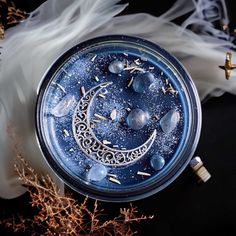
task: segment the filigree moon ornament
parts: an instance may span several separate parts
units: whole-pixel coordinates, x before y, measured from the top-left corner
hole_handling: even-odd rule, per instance
[[[40,86],[36,107],[36,128],[39,144],[46,160],[55,173],[69,186],[82,194],[96,199],[114,202],[129,201],[141,199],[158,192],[175,180],[189,163],[196,148],[199,139],[201,126],[201,107],[197,91],[189,75],[180,63],[171,55],[157,45],[140,38],[121,35],[109,35],[88,40],[70,49],[57,59],[46,73]]]
[[[133,149],[127,150],[122,150],[111,148],[103,144],[95,135],[92,130],[91,125],[89,118],[90,109],[90,105],[92,102],[94,97],[104,88],[113,83],[111,82],[107,82],[99,85],[91,89],[82,96],[75,110],[73,118],[73,131],[76,141],[83,152],[91,158],[105,165],[109,165],[116,166],[126,165],[136,161],[145,155],[151,147],[156,137],[156,131],[155,129],[150,137],[145,143],[138,147]]]

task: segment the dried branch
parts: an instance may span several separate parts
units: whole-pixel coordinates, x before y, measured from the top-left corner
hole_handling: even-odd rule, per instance
[[[68,193],[64,196],[60,195],[60,190],[53,181],[49,175],[40,175],[34,170],[22,156],[20,141],[16,134],[15,130],[12,125],[8,127],[8,133],[10,136],[12,141],[12,145],[17,157],[15,165],[15,170],[23,184],[28,189],[31,199],[31,203],[32,209],[38,209],[32,220],[22,216],[15,217],[1,221],[5,226],[13,229],[14,233],[19,231],[31,233],[31,235],[40,235],[51,236],[55,235],[62,236],[67,235],[71,236],[86,235],[103,236],[101,235],[130,236],[135,234],[131,227],[131,224],[138,223],[143,220],[153,219],[153,216],[138,216],[137,208],[130,205],[130,208],[121,208],[118,216],[114,218],[110,219],[104,214],[104,210],[99,207],[99,204],[96,200],[92,208],[88,206],[88,198],[85,198],[81,204],[73,198],[72,193]]]
[[[10,27],[15,25],[26,18],[27,17],[27,13],[17,8],[13,0],[0,0],[0,20],[1,18],[0,27],[0,39],[3,39],[5,30],[6,29]]]

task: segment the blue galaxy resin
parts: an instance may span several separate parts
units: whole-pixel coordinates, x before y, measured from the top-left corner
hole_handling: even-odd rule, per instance
[[[53,76],[44,93],[41,108],[43,133],[50,153],[68,174],[82,181],[88,182],[96,189],[127,189],[140,185],[159,177],[177,158],[185,139],[188,120],[186,95],[176,74],[165,62],[139,49],[118,44],[114,46],[109,44],[104,46],[95,46],[74,54],[63,63]],[[103,167],[84,153],[79,147],[74,137],[72,123],[74,112],[77,104],[84,95],[83,93],[104,82],[112,82],[112,84],[103,89],[94,99],[90,107],[89,117],[94,135],[109,147],[124,150],[136,148],[148,140],[153,131],[157,131],[156,138],[149,151],[140,159],[126,166],[109,166]],[[179,119],[174,128],[169,133],[163,132],[159,121],[172,109],[178,111]],[[130,114],[139,109],[148,115],[139,127],[137,122],[132,124]],[[158,164],[165,163],[161,169],[156,163],[156,159],[151,161],[151,157],[158,152],[164,159]],[[149,173],[150,177],[137,174],[139,171]],[[106,119],[99,119],[95,114],[100,115]],[[117,182],[112,181],[111,176],[119,181]],[[116,117],[111,119],[111,112]],[[148,80],[139,82],[140,78]],[[98,173],[96,178],[96,169]]]

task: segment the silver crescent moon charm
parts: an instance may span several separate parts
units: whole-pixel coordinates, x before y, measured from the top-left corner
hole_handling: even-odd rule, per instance
[[[104,88],[113,83],[111,82],[106,82],[94,87],[85,93],[77,104],[73,117],[72,125],[73,129],[73,133],[76,141],[82,151],[88,156],[96,161],[105,165],[116,166],[120,166],[129,164],[139,159],[145,155],[152,145],[156,137],[156,129],[152,134],[146,142],[140,146],[136,148],[128,150],[121,150],[109,147],[100,142],[93,132],[90,126],[89,115],[90,105],[94,97]]]

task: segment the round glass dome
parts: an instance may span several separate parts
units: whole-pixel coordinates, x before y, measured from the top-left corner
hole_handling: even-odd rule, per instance
[[[199,138],[201,126],[201,108],[199,98],[195,87],[189,75],[178,60],[159,46],[143,39],[124,35],[112,35],[95,38],[82,43],[72,48],[61,56],[51,67],[43,79],[39,91],[36,109],[36,127],[39,143],[46,160],[58,176],[68,185],[80,193],[96,199],[108,201],[130,201],[140,199],[151,195],[159,191],[176,179],[188,164],[196,148]]]

